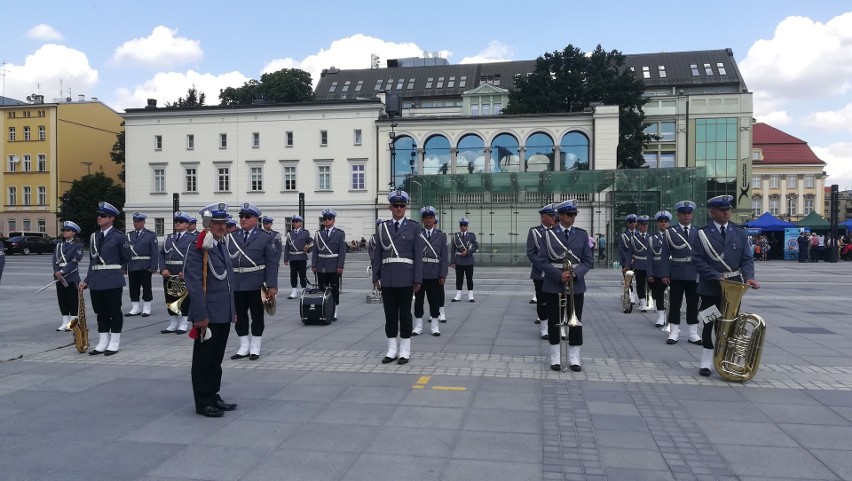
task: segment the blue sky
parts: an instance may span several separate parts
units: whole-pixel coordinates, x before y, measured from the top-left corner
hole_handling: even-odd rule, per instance
[[[598,45],[631,53],[732,48],[750,90],[755,93],[755,117],[808,142],[820,158],[828,162],[829,182],[852,189],[852,5],[847,1],[757,1],[671,2],[601,1],[585,3],[561,0],[523,3],[527,11],[502,8],[500,3],[465,2],[437,0],[429,2],[217,2],[155,0],[139,3],[84,1],[3,2],[4,41],[0,47],[0,60],[5,63],[1,95],[22,99],[32,93],[42,93],[48,101],[59,97],[96,96],[121,113],[126,108],[144,106],[145,98],[157,98],[160,104],[178,99],[193,84],[208,95],[209,103],[217,103],[218,90],[284,67],[297,67],[311,72],[316,81],[322,68],[368,68],[371,52],[385,59],[420,55],[422,51],[438,52],[452,63],[532,59],[545,52],[562,49],[570,43],[587,51]]]

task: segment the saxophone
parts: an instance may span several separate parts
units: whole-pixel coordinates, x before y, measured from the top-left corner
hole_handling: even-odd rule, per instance
[[[86,320],[86,316],[85,301],[83,292],[78,286],[78,315],[69,322],[69,327],[73,332],[76,350],[80,353],[86,353],[89,347],[88,330]]]
[[[739,312],[740,302],[746,291],[750,286],[746,284],[730,280],[722,279],[720,283],[722,293],[721,300],[721,318],[715,321],[715,328],[716,342],[713,359],[714,367],[722,378],[730,382],[742,382],[752,379],[759,367],[766,327],[765,321],[756,314]]]

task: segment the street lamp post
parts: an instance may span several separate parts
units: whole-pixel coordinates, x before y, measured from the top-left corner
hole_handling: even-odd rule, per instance
[[[80,163],[84,165],[87,167],[87,175],[90,175],[90,166],[94,163],[90,161],[84,161]]]

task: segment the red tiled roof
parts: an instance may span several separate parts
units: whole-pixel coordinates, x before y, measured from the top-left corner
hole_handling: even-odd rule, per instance
[[[769,164],[810,164],[825,165],[825,162],[819,159],[810,148],[805,141],[801,140],[764,123],[756,123],[753,128],[753,147],[763,151],[763,161],[754,161],[762,165]]]

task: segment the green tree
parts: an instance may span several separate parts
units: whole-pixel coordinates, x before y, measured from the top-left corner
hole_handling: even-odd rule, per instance
[[[283,69],[278,71],[261,75],[260,80],[251,79],[238,88],[230,87],[220,90],[219,98],[221,106],[232,105],[249,105],[262,94],[266,101],[272,103],[286,103],[309,102],[314,100],[311,75],[307,72],[299,69]]]
[[[594,102],[619,106],[619,144],[617,148],[617,168],[639,168],[644,164],[643,149],[653,138],[643,130],[649,125],[645,122],[643,107],[646,101],[643,97],[644,83],[625,67],[626,57],[618,50],[604,51],[600,45],[588,55],[570,44],[564,50],[547,53],[537,58],[534,71],[530,74],[516,78],[514,89],[509,93],[509,103],[502,113],[511,114],[581,112]]]
[[[180,97],[176,102],[172,103],[166,102],[165,108],[191,108],[204,106],[206,101],[206,96],[203,92],[199,94],[194,84],[193,86],[187,90],[186,98]]]
[[[114,144],[110,153],[110,157],[112,161],[122,166],[122,170],[117,174],[123,183],[125,180],[125,131],[124,127],[126,122],[122,121],[120,125],[122,129],[116,136],[116,141]]]
[[[79,225],[81,229],[79,236],[87,243],[91,234],[97,230],[97,209],[100,201],[106,201],[119,209],[123,208],[125,201],[125,192],[123,187],[101,172],[97,172],[82,177],[74,181],[63,197],[59,217],[61,221],[69,220],[73,221]],[[123,230],[123,217],[119,215],[113,225],[119,230]]]

